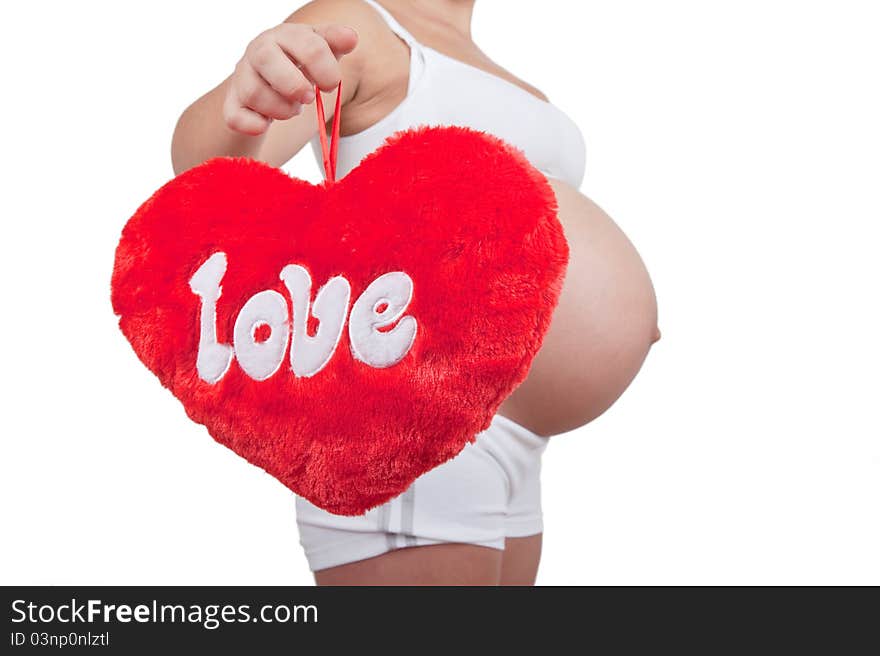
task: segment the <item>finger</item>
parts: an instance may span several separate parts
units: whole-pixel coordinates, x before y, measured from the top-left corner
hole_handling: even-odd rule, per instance
[[[227,126],[231,129],[241,133],[253,136],[257,136],[265,132],[271,123],[271,120],[252,110],[241,106],[233,95],[228,95],[224,102],[223,111],[224,120]]]
[[[301,102],[311,102],[314,98],[313,85],[285,53],[277,43],[271,42],[252,54],[248,60],[254,69],[279,95],[289,100]]]
[[[336,87],[341,79],[341,69],[337,60],[326,40],[307,26],[292,26],[300,29],[285,30],[279,33],[277,41],[282,50],[291,58],[311,82],[323,90],[328,91]]]
[[[253,68],[250,64],[243,62],[239,68],[235,83],[235,90],[242,107],[252,110],[268,118],[284,120],[300,113],[302,104],[297,101],[283,97],[272,88]]]
[[[358,42],[358,33],[352,28],[344,25],[336,24],[314,25],[313,30],[326,41],[334,55],[339,58],[351,52],[356,46]]]

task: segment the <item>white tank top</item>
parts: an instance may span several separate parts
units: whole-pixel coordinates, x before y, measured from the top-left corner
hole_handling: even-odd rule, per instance
[[[438,126],[451,125],[463,126],[492,134],[522,150],[529,161],[546,176],[559,179],[576,188],[582,183],[585,166],[585,144],[578,126],[561,110],[513,83],[421,44],[380,5],[372,0],[365,0],[381,15],[388,25],[410,48],[410,67],[408,88],[405,99],[379,122],[356,134],[338,137],[337,179],[342,178],[366,156],[382,145],[386,138],[398,131],[424,125]],[[317,134],[311,143],[319,167],[322,161],[320,142]]]

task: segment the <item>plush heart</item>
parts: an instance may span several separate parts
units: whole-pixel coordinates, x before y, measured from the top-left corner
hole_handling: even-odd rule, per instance
[[[359,514],[401,493],[421,474],[451,458],[488,426],[501,401],[523,380],[547,330],[560,292],[569,254],[550,185],[517,150],[487,134],[460,127],[432,127],[399,132],[340,181],[312,185],[252,159],[217,158],[185,172],[158,190],[126,224],[117,250],[111,297],[121,328],[140,359],[182,403],[191,419],[204,425],[217,440],[315,504],[337,514]]]

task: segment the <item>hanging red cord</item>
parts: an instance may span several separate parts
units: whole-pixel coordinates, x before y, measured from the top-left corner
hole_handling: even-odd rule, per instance
[[[315,90],[318,127],[325,173],[325,180],[329,182],[335,182],[335,178],[340,121],[341,95],[341,80],[338,86],[334,112],[332,119],[331,133],[329,145],[326,130],[326,122],[323,102],[320,89],[316,86]]]

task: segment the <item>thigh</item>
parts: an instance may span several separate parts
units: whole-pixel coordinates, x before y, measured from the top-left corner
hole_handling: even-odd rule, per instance
[[[549,330],[525,380],[502,405],[498,411],[541,435],[557,434],[579,427],[601,414],[619,397],[635,376],[657,336],[657,310],[653,287],[643,262],[631,243],[605,212],[570,186],[551,180],[558,201],[559,215],[570,250],[570,260],[560,299]]]
[[[507,538],[502,558],[500,578],[499,585],[522,586],[534,586],[540,561],[542,545],[542,533],[532,536],[513,538]]]
[[[371,558],[314,572],[316,583],[323,586],[364,585],[497,585],[501,577],[503,551],[493,548],[464,544],[451,543],[399,549]]]

